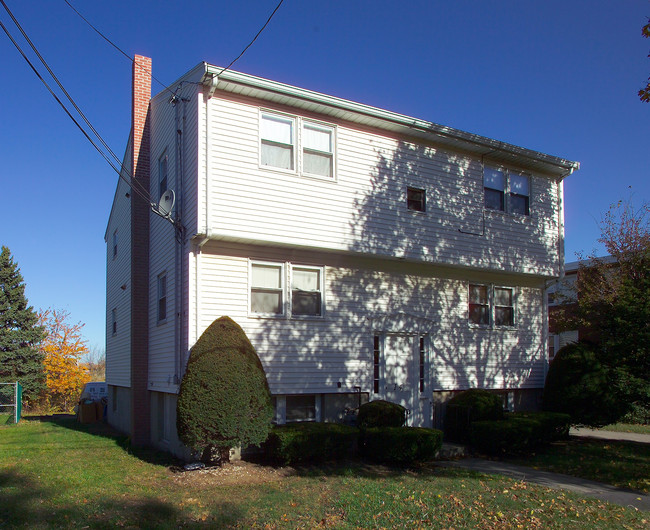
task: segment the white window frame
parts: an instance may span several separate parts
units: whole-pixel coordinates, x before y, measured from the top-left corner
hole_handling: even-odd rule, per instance
[[[259,115],[258,162],[260,169],[275,171],[330,181],[336,181],[337,171],[337,125],[283,113],[268,109],[260,108]],[[262,163],[262,145],[265,140],[262,135],[262,124],[265,117],[273,118],[292,122],[292,143],[283,145],[292,146],[292,168],[284,168]],[[306,172],[304,162],[305,150],[331,156],[331,175],[327,176],[316,173]],[[305,127],[331,132],[331,152],[311,149],[305,145],[304,136]]]
[[[321,320],[325,318],[326,306],[325,283],[326,266],[308,265],[298,263],[273,261],[254,259],[249,259],[248,276],[248,313],[249,317],[258,318],[286,318],[310,320]],[[277,267],[281,269],[281,287],[273,291],[281,291],[282,301],[282,313],[266,313],[254,312],[253,309],[253,269],[256,265]],[[319,271],[320,315],[297,314],[293,314],[293,273],[294,269]]]
[[[469,282],[467,286],[467,321],[470,327],[480,328],[503,329],[513,329],[517,327],[517,289],[512,286],[506,286],[476,282]],[[471,322],[470,303],[470,288],[473,286],[487,287],[488,309],[488,318],[489,322],[487,324]],[[497,325],[495,321],[495,313],[496,309],[495,296],[495,289],[505,289],[511,291],[512,295],[512,306],[498,306],[501,307],[512,307],[513,320],[512,324]]]
[[[290,275],[288,285],[288,293],[287,300],[289,304],[291,317],[299,319],[320,319],[324,318],[325,308],[325,291],[324,286],[325,266],[314,266],[289,263],[289,267]],[[294,314],[293,309],[293,277],[295,269],[304,270],[318,271],[319,275],[320,310],[320,314],[316,315],[302,314]]]
[[[287,283],[285,263],[281,262],[266,261],[260,260],[249,260],[248,294],[249,298],[248,305],[249,316],[271,318],[285,318],[287,314],[288,303],[287,298]],[[273,291],[280,291],[281,295],[281,313],[263,313],[253,311],[253,289],[261,289],[258,287],[253,286],[253,268],[256,266],[269,266],[281,268],[280,269],[281,288],[273,289]]]
[[[504,167],[487,165],[483,167],[483,200],[484,210],[494,212],[500,212],[523,217],[531,217],[532,192],[532,176],[526,173],[508,169]],[[504,181],[503,190],[499,190],[486,185],[485,175],[487,170],[497,171],[502,173],[504,177]],[[499,191],[503,194],[503,209],[489,208],[486,204],[485,198],[487,189]],[[528,183],[528,195],[519,194],[515,193],[512,187],[512,183],[513,177],[519,177],[527,179]],[[514,212],[513,196],[518,196],[527,197],[527,213]]]
[[[168,317],[168,294],[169,290],[167,278],[167,272],[165,271],[158,275],[157,280],[157,302],[156,309],[157,323],[161,324],[166,322]],[[161,303],[164,298],[165,310],[165,314],[163,318],[161,318],[161,310],[160,312]],[[161,286],[164,281],[164,293],[160,291],[162,291]]]

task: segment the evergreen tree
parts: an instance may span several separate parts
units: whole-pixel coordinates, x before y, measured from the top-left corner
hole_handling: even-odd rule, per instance
[[[43,361],[43,355],[37,347],[44,335],[42,328],[37,325],[38,316],[25,297],[25,285],[19,269],[7,247],[3,246],[0,255],[0,382],[19,382],[23,388],[23,395],[26,401],[32,402],[38,399],[45,389],[45,377]]]

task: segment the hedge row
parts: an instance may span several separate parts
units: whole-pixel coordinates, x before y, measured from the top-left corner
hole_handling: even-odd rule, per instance
[[[332,423],[316,423],[308,422],[273,427],[270,435],[264,446],[267,457],[278,464],[286,465],[312,463],[343,459],[354,453],[357,446],[361,455],[375,462],[402,465],[434,459],[442,444],[442,432],[433,429],[402,427],[378,427],[361,430],[349,426]]]
[[[567,414],[547,412],[532,412],[528,413],[508,413],[503,420],[489,420],[472,422],[469,439],[471,446],[481,452],[493,455],[507,453],[525,453],[539,446],[561,439],[567,438],[569,432],[570,416]]]
[[[426,461],[434,459],[442,445],[442,431],[432,429],[412,427],[379,427],[363,430],[361,436],[360,451],[361,455],[375,462],[399,465],[405,465],[420,461]]]

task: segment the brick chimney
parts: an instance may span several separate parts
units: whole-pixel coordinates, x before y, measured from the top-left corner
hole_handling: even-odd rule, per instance
[[[149,304],[149,247],[150,203],[134,192],[131,195],[131,443],[136,446],[148,445],[151,441],[150,414],[150,394],[148,390],[149,328],[148,314]],[[139,189],[150,190],[150,122],[149,105],[151,97],[151,85],[152,59],[135,54],[133,64],[132,109],[132,168],[133,178]]]

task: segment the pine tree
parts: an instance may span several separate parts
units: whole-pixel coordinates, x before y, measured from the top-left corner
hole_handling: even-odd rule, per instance
[[[3,246],[0,255],[0,381],[5,382],[17,381],[22,385],[24,400],[34,402],[41,396],[45,389],[45,377],[43,361],[43,355],[37,347],[44,335],[42,328],[37,325],[38,316],[25,297],[25,285],[20,270],[7,247]]]

